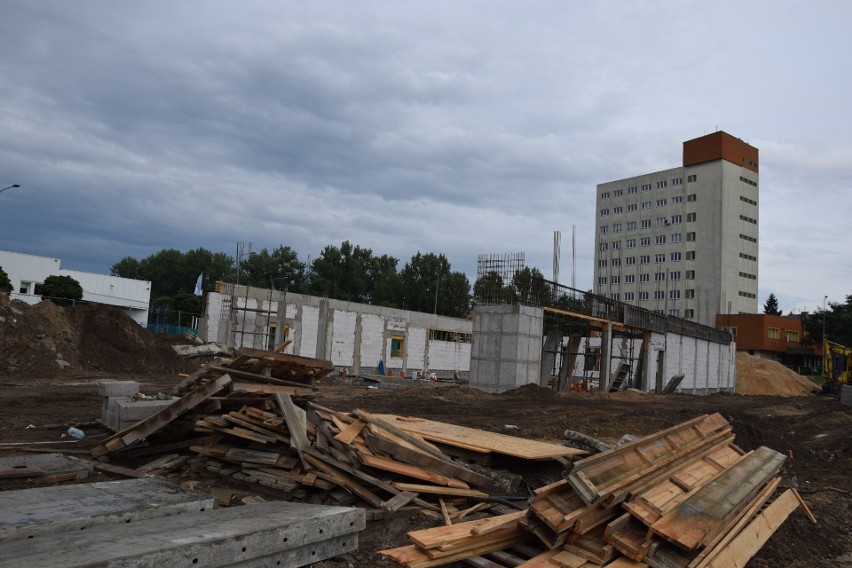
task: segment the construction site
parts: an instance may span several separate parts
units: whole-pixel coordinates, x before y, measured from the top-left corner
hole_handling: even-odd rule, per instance
[[[361,308],[275,292],[230,288],[205,337],[152,334],[117,309],[97,305],[59,306],[46,302],[31,306],[0,296],[0,552],[0,566],[318,566],[641,567],[734,566],[795,568],[852,566],[850,412],[839,396],[820,396],[814,383],[778,363],[737,352],[729,334],[565,289],[532,285],[522,298],[499,299],[500,287],[486,290],[468,323],[410,318],[399,311]]]

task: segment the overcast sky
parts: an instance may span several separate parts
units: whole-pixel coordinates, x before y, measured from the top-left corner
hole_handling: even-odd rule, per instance
[[[400,269],[417,251],[443,253],[474,282],[477,254],[525,252],[528,264],[551,276],[553,230],[563,231],[561,283],[571,284],[571,230],[576,225],[576,286],[583,290],[593,287],[595,184],[680,166],[683,141],[721,129],[746,141],[760,150],[760,307],[772,291],[785,312],[815,309],[852,293],[852,33],[852,2],[718,1],[395,1],[378,2],[4,1],[0,3],[0,186],[23,184],[0,194],[0,248],[59,258],[64,268],[104,273],[123,256],[143,257],[165,248],[206,248],[234,255],[237,241],[251,242],[254,250],[289,244],[306,262],[328,245],[348,241],[400,259]]]

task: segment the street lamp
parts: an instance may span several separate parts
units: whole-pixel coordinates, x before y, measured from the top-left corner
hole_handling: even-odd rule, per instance
[[[11,185],[10,185],[1,189],[0,188],[0,193],[1,193],[6,190],[12,188],[17,188],[21,187],[21,185],[16,183]]]

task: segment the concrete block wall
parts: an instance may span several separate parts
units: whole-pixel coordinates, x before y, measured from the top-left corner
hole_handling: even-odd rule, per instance
[[[541,357],[543,337],[543,309],[517,305],[505,305],[503,306],[477,306],[474,312],[473,339],[471,350],[470,385],[481,390],[491,393],[499,393],[531,383],[540,384]]]
[[[175,402],[176,398],[161,400],[154,399],[138,400],[134,398],[139,392],[139,384],[135,381],[99,381],[98,386],[99,395],[103,396],[101,421],[106,427],[115,431],[121,431],[149,417]]]

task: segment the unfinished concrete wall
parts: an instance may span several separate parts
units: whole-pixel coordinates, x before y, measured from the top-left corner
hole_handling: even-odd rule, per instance
[[[456,371],[467,374],[470,364],[472,322],[468,320],[335,300],[312,296],[236,286],[234,296],[217,293],[208,294],[207,315],[199,333],[204,339],[238,347],[243,346],[264,349],[288,339],[294,340],[283,353],[331,360],[335,366],[348,368],[352,373],[375,373],[380,360],[384,361],[385,367],[397,374],[401,371],[410,376],[424,369],[448,378]]]
[[[474,312],[473,335],[470,370],[470,385],[490,393],[499,393],[531,383],[539,384],[541,379],[541,360],[543,340],[543,328],[544,314],[542,309],[516,305],[502,305],[500,306],[477,306]]]

